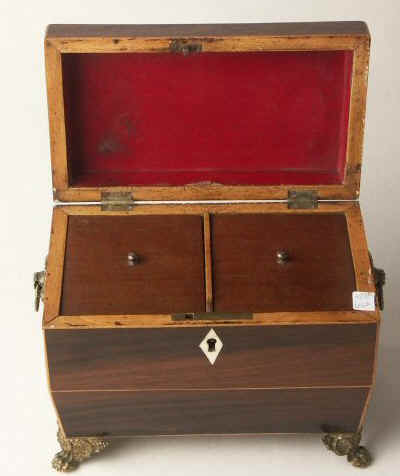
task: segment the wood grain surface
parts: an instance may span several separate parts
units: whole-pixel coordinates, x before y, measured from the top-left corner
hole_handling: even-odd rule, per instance
[[[212,245],[211,241],[210,218],[210,214],[206,212],[203,216],[204,251],[205,261],[205,281],[206,303],[206,312],[213,312],[213,292],[212,275],[213,277],[212,268]]]
[[[213,215],[212,220],[214,310],[220,312],[239,311],[266,312],[293,311],[315,311],[352,310],[352,292],[356,289],[354,272],[345,214],[317,215],[311,213],[295,216],[286,216],[279,214]],[[290,256],[288,262],[281,264],[277,262],[276,253],[280,250],[286,250]]]
[[[320,386],[367,386],[372,384],[376,329],[375,324],[349,325],[332,325],[237,327],[233,326],[216,328],[217,333],[223,343],[223,348],[213,367],[198,346],[208,332],[208,328],[121,329],[57,330],[46,330],[46,339],[51,389],[59,391],[81,390],[94,390],[236,388],[303,387]]]
[[[121,217],[115,216],[69,216],[61,306],[61,313],[69,315],[92,314],[123,314],[139,313],[199,312],[205,310],[203,228],[201,216],[162,216],[163,215]],[[129,252],[135,252],[139,258],[139,263],[135,266],[129,266],[128,257]]]
[[[131,211],[102,211],[100,206],[93,205],[89,206],[80,205],[58,206],[54,208],[52,234],[49,252],[47,286],[43,327],[59,329],[100,328],[117,328],[122,326],[131,328],[168,327],[197,327],[210,325],[223,326],[233,324],[228,320],[214,322],[200,321],[172,321],[170,313],[131,314],[106,314],[102,312],[98,314],[67,315],[60,313],[62,284],[67,222],[69,216],[92,217],[123,217],[162,215],[196,216],[211,215],[280,214],[284,216],[311,215],[342,214],[346,216],[354,268],[356,290],[375,292],[375,287],[368,252],[368,247],[358,202],[322,202],[316,210],[301,210],[289,209],[285,203],[262,203],[154,204],[150,205],[142,204],[135,206]],[[235,320],[235,325],[278,325],[375,323],[380,321],[379,310],[366,312],[350,310],[344,311],[308,311],[301,312],[277,312],[255,313],[252,321],[242,322]],[[206,259],[211,263],[210,256]],[[62,226],[57,225],[61,220]]]
[[[45,323],[50,322],[60,314],[60,307],[62,292],[64,261],[68,221],[68,215],[60,208],[54,208],[53,213],[50,238],[50,243],[46,266],[46,279],[43,322]]]
[[[320,433],[326,430],[333,431],[353,432],[357,430],[367,392],[363,387],[354,389],[262,390],[211,391],[121,392],[54,392],[53,395],[63,423],[67,436],[86,436],[101,435],[110,437],[119,436],[205,434],[297,433]]]
[[[52,24],[47,27],[46,38],[61,37],[65,38],[104,37],[130,37],[141,36],[145,37],[170,36],[199,36],[258,35],[284,36],[297,35],[369,35],[368,28],[364,22],[352,21],[348,22],[329,22],[257,23],[225,24],[205,24],[147,25],[129,25],[69,24]]]

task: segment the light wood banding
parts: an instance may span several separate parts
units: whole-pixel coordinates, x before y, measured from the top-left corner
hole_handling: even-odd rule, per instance
[[[203,216],[204,230],[204,246],[205,254],[204,252],[205,260],[205,279],[206,301],[206,312],[213,312],[213,281],[212,262],[211,241],[210,218],[210,214],[205,212]]]
[[[60,208],[54,208],[53,213],[50,241],[50,246],[47,261],[46,283],[45,290],[43,326],[50,322],[60,314],[60,306],[62,291],[62,281],[64,265],[64,259],[67,231],[68,215]]]

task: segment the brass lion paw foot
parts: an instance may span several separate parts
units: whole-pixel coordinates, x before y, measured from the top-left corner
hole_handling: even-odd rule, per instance
[[[56,454],[52,461],[52,466],[55,470],[63,472],[71,471],[77,468],[81,462],[102,451],[108,446],[109,442],[99,437],[95,437],[81,438],[77,437],[71,438],[67,438],[60,427],[57,434],[57,438],[62,450]]]
[[[72,453],[71,451],[66,451],[62,450],[56,454],[52,461],[52,467],[56,470],[62,472],[72,471],[72,470],[76,469],[79,464],[78,462],[73,460]]]
[[[328,433],[323,436],[322,440],[326,447],[337,455],[342,456],[347,456],[347,460],[355,467],[364,468],[369,466],[372,462],[372,458],[368,450],[364,447],[360,445],[361,437],[361,433]]]

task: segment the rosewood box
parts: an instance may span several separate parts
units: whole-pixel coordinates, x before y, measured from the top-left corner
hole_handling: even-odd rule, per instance
[[[49,25],[45,45],[53,184],[55,204],[46,270],[35,275],[36,300],[44,299],[44,328],[50,389],[58,417],[61,450],[52,461],[56,470],[69,470],[103,448],[115,437],[153,435],[292,433],[322,433],[325,445],[357,466],[369,465],[370,455],[359,441],[374,381],[383,274],[371,264],[358,200],[359,196],[370,38],[366,24],[359,22],[329,23],[202,25]]]

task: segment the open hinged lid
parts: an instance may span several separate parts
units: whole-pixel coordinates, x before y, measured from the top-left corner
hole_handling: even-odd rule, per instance
[[[369,34],[366,25],[360,22],[339,23],[133,26],[50,25],[45,40],[54,196],[61,201],[100,201],[111,192],[122,192],[136,200],[287,199],[289,191],[313,190],[322,199],[357,199],[359,191],[369,52]]]

